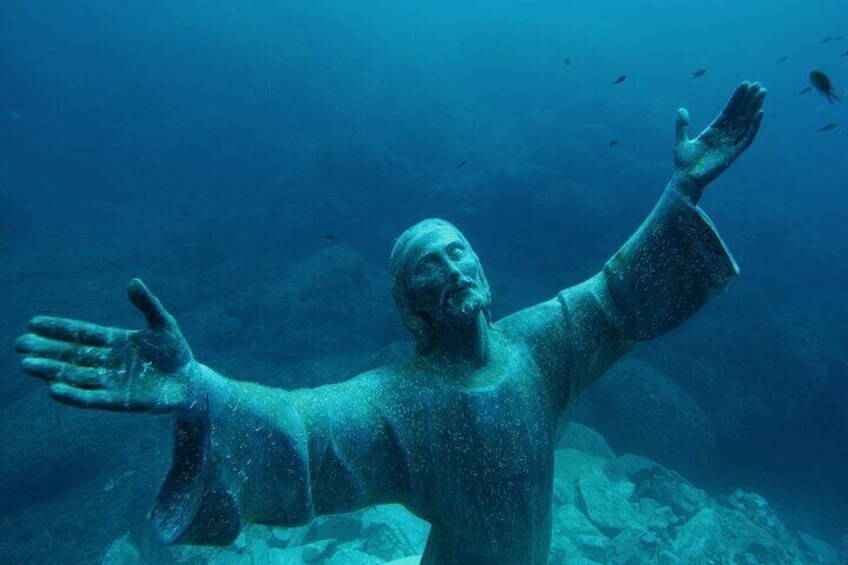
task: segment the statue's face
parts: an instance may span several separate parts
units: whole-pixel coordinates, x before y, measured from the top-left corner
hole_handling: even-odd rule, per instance
[[[479,260],[465,239],[449,225],[435,225],[416,236],[409,246],[404,267],[409,295],[409,302],[413,309],[436,323],[449,325],[473,319],[483,309],[489,305],[490,295]]]

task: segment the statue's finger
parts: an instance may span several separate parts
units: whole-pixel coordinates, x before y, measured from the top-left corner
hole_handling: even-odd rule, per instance
[[[128,287],[128,294],[131,301],[135,307],[141,311],[151,329],[159,329],[165,327],[172,319],[160,302],[139,278],[135,278],[130,283]]]
[[[32,319],[30,323],[30,328],[34,333],[47,338],[98,346],[112,346],[117,345],[125,341],[128,331],[117,328],[113,328],[71,319],[45,316],[39,316]]]
[[[762,120],[763,115],[763,111],[759,110],[755,115],[752,121],[751,126],[745,136],[742,140],[739,146],[741,150],[745,150],[749,146],[750,146],[759,131]]]
[[[109,372],[103,369],[98,369],[87,367],[82,367],[69,363],[54,360],[28,356],[21,361],[21,368],[29,374],[48,381],[69,383],[75,386],[90,388],[102,388],[108,379]]]
[[[16,350],[20,353],[69,362],[79,365],[94,367],[105,366],[109,364],[112,359],[112,349],[103,347],[84,345],[49,339],[30,333],[19,337],[15,343]]]
[[[740,104],[740,113],[747,117],[751,108],[752,108],[754,101],[761,89],[759,83],[755,82],[750,85],[750,86],[742,100]]]
[[[749,132],[753,118],[759,110],[765,94],[761,94],[764,90],[759,83],[754,82],[750,87],[739,104],[736,114],[729,122],[729,126],[726,130],[735,145],[741,144]]]
[[[728,123],[732,123],[736,114],[738,113],[741,103],[744,99],[750,89],[750,84],[746,81],[740,84],[734,92],[717,119],[715,120],[714,125],[720,128],[725,127]]]
[[[688,141],[689,137],[688,138],[689,117],[688,111],[684,108],[679,108],[677,112],[675,130],[676,128],[676,139],[675,143],[678,144]]]
[[[747,109],[746,123],[752,123],[756,115],[760,112],[767,94],[767,90],[759,85],[758,86],[757,90],[752,97]]]
[[[50,394],[52,398],[63,403],[84,408],[109,409],[118,411],[124,409],[122,404],[115,397],[112,393],[102,390],[92,390],[75,387],[62,382],[55,382],[50,384]]]

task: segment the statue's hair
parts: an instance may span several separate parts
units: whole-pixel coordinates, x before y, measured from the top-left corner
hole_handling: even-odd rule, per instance
[[[415,338],[419,352],[425,352],[432,348],[434,340],[434,332],[431,321],[424,315],[413,308],[410,300],[408,283],[410,278],[405,271],[406,258],[411,243],[421,235],[437,227],[446,227],[452,230],[467,247],[469,251],[477,257],[468,241],[456,226],[449,222],[438,218],[429,218],[419,222],[406,230],[398,237],[391,252],[390,261],[390,271],[392,279],[392,294],[400,315],[402,323]],[[491,312],[490,303],[482,310],[487,323],[491,322]],[[489,290],[488,283],[481,269],[480,275],[486,294]]]

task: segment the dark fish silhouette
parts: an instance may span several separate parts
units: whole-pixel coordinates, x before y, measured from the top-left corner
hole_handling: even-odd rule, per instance
[[[843,39],[844,39],[844,35],[838,35],[832,40],[835,41],[839,41]]]
[[[838,124],[834,123],[828,123],[819,129],[818,132],[823,132],[827,131],[832,130],[838,127]]]
[[[817,70],[812,70],[809,75],[810,81],[813,87],[820,93],[827,98],[828,102],[832,104],[834,99],[837,100],[841,100],[835,94],[830,80],[825,73]]]
[[[777,60],[777,63],[782,63],[788,60],[788,58],[787,56],[783,56]]]
[[[825,44],[829,42],[834,38],[830,36],[827,36],[821,40],[820,44]]]
[[[570,66],[572,61],[570,57],[567,57],[563,59],[563,63],[567,66]]]
[[[842,55],[842,57],[844,57],[848,56],[848,50],[846,50]]]
[[[469,161],[465,160],[461,160],[456,166],[456,169],[460,169],[464,167],[467,163]]]
[[[812,89],[812,87],[808,87],[810,86],[803,88],[798,94],[800,95],[805,94],[811,91]]]
[[[692,73],[693,78],[698,78],[703,76],[707,73],[706,69],[701,68],[696,70]]]
[[[614,139],[612,140],[610,140],[607,147],[612,148],[619,144],[618,140]]]
[[[338,241],[339,238],[334,234],[330,233],[328,233],[324,235],[324,240],[328,242],[333,242]]]
[[[620,75],[614,82],[613,84],[619,84],[625,81],[627,77],[626,75]]]

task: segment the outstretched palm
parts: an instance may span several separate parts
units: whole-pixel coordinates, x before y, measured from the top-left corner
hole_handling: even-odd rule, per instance
[[[705,130],[692,140],[688,138],[689,115],[685,109],[678,110],[674,154],[677,171],[687,176],[695,185],[694,201],[697,201],[703,189],[733,163],[750,145],[758,132],[763,114],[761,109],[767,90],[758,83],[743,82],[736,90],[722,111]]]
[[[131,330],[106,327],[70,319],[51,317],[35,317],[30,324],[31,333],[21,336],[16,342],[16,349],[24,355],[21,364],[27,373],[45,380],[49,383],[51,396],[59,401],[77,406],[122,411],[171,412],[184,407],[188,397],[191,374],[196,362],[174,319],[139,279],[133,279],[128,288],[129,299],[145,316],[148,326],[145,330]]]

